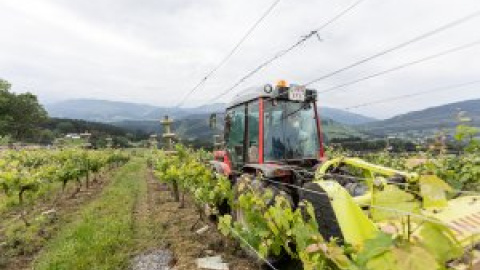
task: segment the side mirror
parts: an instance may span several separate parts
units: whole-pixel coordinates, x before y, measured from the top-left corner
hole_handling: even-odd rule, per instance
[[[213,112],[210,116],[209,122],[209,126],[211,129],[215,129],[217,125],[217,115],[214,113]]]

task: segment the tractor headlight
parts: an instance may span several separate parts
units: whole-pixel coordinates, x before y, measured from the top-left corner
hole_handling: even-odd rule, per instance
[[[273,90],[273,86],[270,84],[266,84],[264,87],[264,92],[268,94],[270,94]]]

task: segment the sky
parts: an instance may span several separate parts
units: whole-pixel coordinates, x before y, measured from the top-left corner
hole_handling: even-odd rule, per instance
[[[100,0],[93,1],[71,0],[0,0],[0,77],[11,82],[14,92],[31,92],[37,95],[44,104],[75,98],[90,98],[142,103],[160,106],[174,106],[227,55],[247,31],[272,4],[274,0]],[[283,79],[290,83],[303,84],[467,15],[480,10],[480,2],[476,0],[364,0],[347,14],[319,32],[320,39],[312,38],[245,81],[217,102],[228,102],[232,97],[248,87],[270,83]],[[280,51],[290,46],[352,4],[352,0],[281,0],[278,4],[222,67],[184,103],[186,107],[208,104],[213,97],[229,88],[247,73]],[[319,94],[319,106],[346,108],[376,100],[425,91],[480,80],[480,44],[459,51],[332,91]],[[358,66],[308,86],[320,91],[463,45],[480,40],[480,16],[462,24]],[[468,99],[480,98],[480,83],[445,91],[432,92],[427,95],[356,108],[349,111],[379,118],[386,118],[410,111]]]

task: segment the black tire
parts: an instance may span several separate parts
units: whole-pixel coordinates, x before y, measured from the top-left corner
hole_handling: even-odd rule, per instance
[[[300,201],[304,200],[311,203],[314,209],[315,217],[318,225],[319,231],[323,238],[328,241],[333,238],[337,239],[337,243],[342,244],[344,241],[343,235],[334,211],[330,201],[329,197],[325,195],[320,194],[327,194],[322,187],[317,184],[313,183],[308,183],[303,186],[305,189],[315,191],[311,192],[304,190],[302,190],[300,194]]]
[[[216,205],[219,213],[217,213],[221,216],[228,214],[230,214],[231,210],[231,207],[228,200],[223,200],[220,204]]]

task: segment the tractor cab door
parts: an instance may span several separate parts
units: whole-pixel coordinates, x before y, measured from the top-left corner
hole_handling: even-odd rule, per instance
[[[259,100],[254,100],[254,101],[236,106],[227,110],[225,128],[225,138],[227,151],[232,163],[233,168],[236,170],[240,170],[245,163],[258,163],[260,154],[259,131]]]
[[[226,113],[225,122],[225,136],[226,148],[234,170],[238,170],[244,164],[245,158],[245,145],[246,109],[246,105],[240,105],[233,108],[228,109]]]

